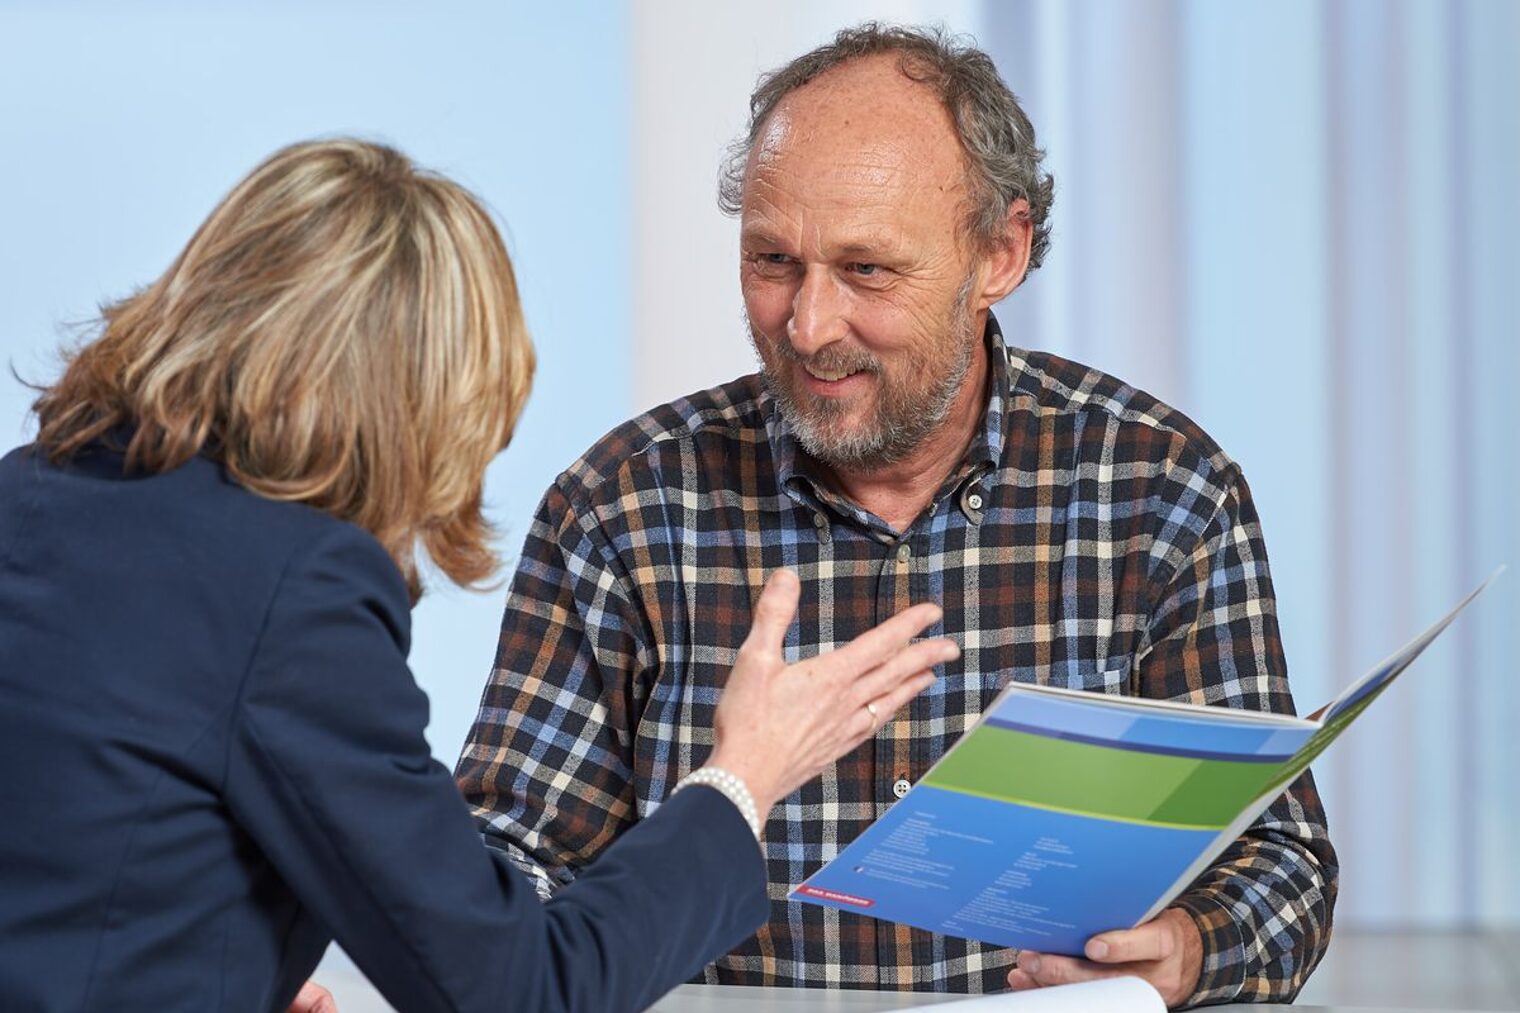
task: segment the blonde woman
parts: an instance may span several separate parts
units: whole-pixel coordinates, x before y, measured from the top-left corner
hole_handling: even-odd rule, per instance
[[[786,667],[779,646],[797,604],[797,579],[781,572],[768,583],[718,711],[710,761],[556,899],[541,905],[528,881],[482,844],[446,769],[429,758],[426,701],[406,667],[410,607],[420,597],[419,551],[458,584],[478,584],[496,569],[481,508],[483,469],[508,441],[534,366],[510,263],[492,223],[468,193],[383,146],[344,140],[297,145],[271,156],[224,199],[161,278],[105,311],[102,332],[37,399],[38,439],[0,460],[0,1008],[284,1010],[334,936],[398,1009],[640,1009],[752,931],[768,913],[758,832],[771,805],[878,729],[955,650],[947,641],[910,642],[938,613],[919,604],[834,654]]]

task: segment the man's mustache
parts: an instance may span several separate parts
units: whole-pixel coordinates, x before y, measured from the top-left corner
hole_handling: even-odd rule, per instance
[[[787,341],[769,342],[779,357],[786,362],[824,372],[880,371],[880,362],[876,357],[861,349],[839,349],[833,346],[811,355],[802,355]]]

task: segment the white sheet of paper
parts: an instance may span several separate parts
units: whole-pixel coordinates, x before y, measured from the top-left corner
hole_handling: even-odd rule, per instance
[[[938,1013],[1166,1013],[1166,1007],[1159,994],[1149,983],[1138,977],[1125,976],[1019,992],[984,996],[929,1006],[915,1006],[910,1009],[934,1010]]]

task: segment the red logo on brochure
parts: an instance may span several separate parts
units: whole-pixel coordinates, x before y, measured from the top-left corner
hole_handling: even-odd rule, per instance
[[[796,892],[817,899],[864,908],[874,907],[875,901],[870,899],[830,890],[818,888],[804,884],[798,887]]]

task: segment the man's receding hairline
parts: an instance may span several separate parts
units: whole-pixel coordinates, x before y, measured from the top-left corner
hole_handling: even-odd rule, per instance
[[[908,84],[913,92],[926,94],[933,108],[939,111],[954,134],[954,113],[928,79],[913,76],[906,67],[908,60],[924,61],[920,53],[886,51],[869,53],[851,57],[837,64],[825,68],[817,74],[781,95],[762,121],[755,125],[753,136],[757,142],[763,138],[777,115],[799,96],[834,77],[842,77],[849,71],[871,63],[892,61],[897,72],[896,76]],[[757,150],[763,145],[755,144],[753,148]]]
[[[913,93],[922,93],[928,98],[931,114],[947,132],[959,152],[959,180],[968,192],[972,190],[975,165],[956,128],[955,114],[934,86],[926,79],[914,77],[904,65],[911,60],[924,61],[922,54],[899,51],[885,51],[862,54],[826,68],[814,76],[781,95],[762,121],[756,124],[742,179],[742,193],[748,193],[751,175],[763,152],[771,150],[765,142],[772,125],[792,102],[821,82],[868,63],[892,61],[897,71],[897,76],[910,85]]]

